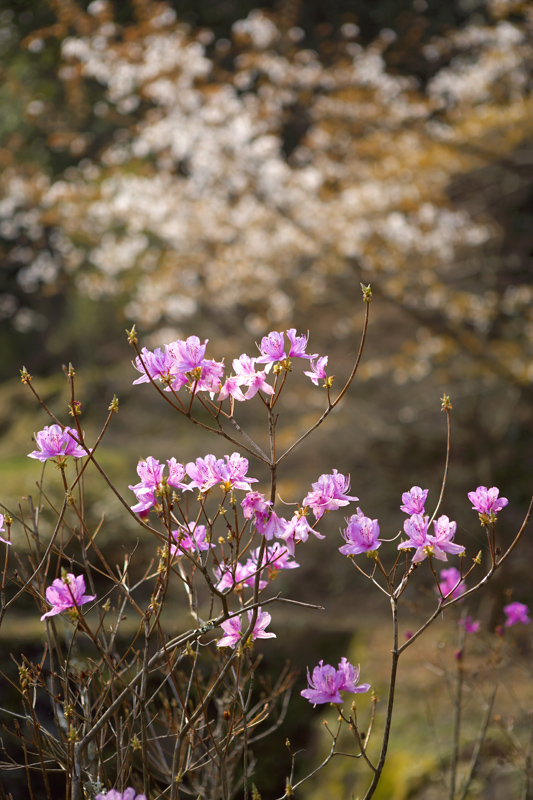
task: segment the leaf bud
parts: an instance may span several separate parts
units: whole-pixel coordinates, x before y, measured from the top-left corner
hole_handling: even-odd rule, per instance
[[[24,384],[27,384],[31,382],[32,378],[31,374],[28,372],[25,366],[22,366],[24,367],[20,370],[21,380]]]
[[[126,328],[126,332],[128,337],[128,343],[132,345],[137,344],[138,340],[137,338],[137,334],[135,325],[134,324],[132,328],[129,332]]]
[[[366,287],[363,283],[360,283],[363,295],[363,301],[369,305],[372,301],[372,295],[371,286],[369,283]]]

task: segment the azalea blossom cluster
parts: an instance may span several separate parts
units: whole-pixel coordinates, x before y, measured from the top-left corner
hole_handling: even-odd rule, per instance
[[[244,587],[261,593],[280,570],[297,568],[295,549],[312,535],[323,540],[324,536],[315,528],[325,515],[359,501],[350,491],[350,478],[335,469],[320,476],[288,519],[280,515],[266,495],[252,487],[259,479],[248,475],[249,460],[236,451],[219,459],[213,453],[182,464],[173,457],[162,463],[151,456],[137,463],[138,482],[129,486],[138,501],[130,510],[144,519],[154,509],[160,517],[169,512],[177,527],[169,528],[169,556],[179,562],[189,557],[192,567],[210,568],[216,590],[226,596],[234,593],[241,597],[241,610],[220,621],[223,634],[217,641],[218,649],[248,647],[257,639],[275,638],[276,634],[266,630],[272,619],[269,612],[242,608]],[[206,390],[218,403],[249,400],[261,391],[266,404],[273,403],[278,373],[290,370],[290,358],[308,359],[312,369],[306,373],[316,385],[319,377],[329,381],[324,370],[328,360],[306,352],[308,338],[292,328],[283,333],[275,330],[261,340],[259,357],[252,358],[244,354],[233,361],[233,374],[224,380],[224,363],[205,359],[207,342],[193,336],[151,352],[144,347],[134,364],[141,374],[134,384],[159,380],[167,391],[175,392],[187,385],[192,394]],[[402,495],[401,511],[409,515],[402,525],[407,538],[396,546],[399,551],[414,549],[412,565],[431,557],[447,562],[448,555],[464,555],[465,546],[453,542],[458,525],[443,514],[431,523],[425,508],[429,490],[414,486]],[[360,693],[368,691],[370,684],[359,684],[359,669],[342,657],[337,669],[321,661],[308,676],[308,687],[300,694],[314,705],[342,702],[341,692]],[[379,522],[358,509],[348,517],[342,535],[346,543],[337,549],[352,558],[363,553],[377,561],[381,543]],[[67,456],[78,458],[91,452],[80,445],[77,431],[55,424],[34,435],[39,448],[28,455],[44,462],[50,458],[65,466]],[[46,589],[46,599],[51,609],[42,615],[41,620],[78,608],[96,599],[96,594],[86,594],[85,577],[65,572]],[[223,551],[221,556],[213,539],[213,525],[204,511],[208,496],[217,488],[223,492],[219,512],[224,516],[226,499],[234,509],[235,523],[227,523],[231,537],[238,540],[237,556],[232,546],[229,557],[224,551],[225,538],[218,539]],[[496,488],[479,487],[468,495],[483,524],[495,521],[497,513],[509,503]],[[441,602],[460,600],[466,589],[462,572],[453,567],[442,570],[436,589]],[[505,607],[506,626],[529,622],[527,607],[517,602]],[[190,520],[181,504],[181,493],[197,489],[201,512]],[[459,620],[467,633],[477,632],[481,624],[467,615]],[[247,561],[239,560],[240,540],[247,529],[251,537],[241,551],[247,554]],[[266,381],[272,369],[275,376],[273,386]],[[183,521],[172,515],[176,505]],[[245,492],[240,504],[235,493]],[[251,546],[257,533],[260,545]],[[238,509],[244,522],[238,523]]]
[[[324,665],[322,659],[313,670],[312,676],[308,673],[308,688],[301,691],[301,695],[315,706],[319,704],[330,703],[338,704],[343,702],[340,692],[345,691],[352,693],[366,693],[370,688],[369,684],[358,685],[359,679],[359,669],[354,667],[344,656],[338,665],[338,670],[328,664]]]
[[[443,515],[433,522],[434,528],[434,534],[429,533],[429,516],[425,515],[425,506],[428,490],[423,490],[415,485],[410,491],[402,495],[403,504],[401,510],[411,515],[409,519],[404,521],[404,530],[409,538],[398,545],[399,550],[415,548],[415,553],[412,559],[413,563],[419,563],[427,557],[432,556],[443,561],[447,561],[447,554],[462,555],[466,547],[453,543],[458,523],[449,520],[447,516]]]
[[[152,352],[144,347],[133,363],[142,376],[132,383],[137,384],[158,381],[162,383],[165,391],[178,392],[184,385],[192,392],[206,391],[220,403],[229,397],[240,402],[252,399],[260,390],[266,395],[274,394],[274,387],[267,382],[267,375],[276,363],[289,367],[291,358],[309,359],[311,370],[303,372],[317,385],[320,378],[327,379],[325,369],[328,358],[306,353],[308,336],[304,334],[297,335],[295,327],[282,332],[273,331],[262,338],[258,358],[243,354],[232,361],[233,373],[224,379],[225,363],[205,358],[207,339],[202,344],[198,336],[191,336],[184,340],[178,340]],[[256,365],[264,365],[264,369],[256,370]]]

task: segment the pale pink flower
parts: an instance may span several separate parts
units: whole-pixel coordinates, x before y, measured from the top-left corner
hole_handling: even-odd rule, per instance
[[[77,443],[78,435],[77,431],[69,427],[62,428],[58,423],[44,428],[43,430],[35,434],[35,440],[40,450],[35,450],[28,454],[31,458],[37,459],[43,462],[50,458],[62,458],[66,456],[71,456],[77,458],[87,455],[86,451],[82,446]]]
[[[489,489],[484,486],[479,486],[475,492],[469,492],[468,497],[473,505],[473,509],[477,510],[479,514],[491,516],[492,515],[496,516],[498,512],[508,505],[508,498],[499,498],[499,490],[496,486]]]
[[[466,633],[470,634],[471,633],[475,633],[479,631],[481,625],[481,621],[474,621],[471,616],[468,616],[463,619],[460,619],[458,623],[460,626],[464,627]]]
[[[207,533],[205,526],[192,521],[188,523],[188,529],[183,526],[176,530],[172,530],[172,535],[177,544],[171,546],[170,550],[172,555],[179,557],[183,556],[185,552],[196,554],[201,551],[205,551],[211,548],[215,548],[215,544],[205,541]]]
[[[284,360],[287,356],[285,352],[285,342],[283,333],[276,331],[272,331],[267,336],[262,338],[260,349],[261,353],[260,357],[256,359],[256,363],[266,363],[266,372],[269,372],[273,363]]]
[[[356,514],[347,519],[348,527],[341,532],[347,544],[339,548],[340,552],[345,555],[356,555],[364,552],[375,551],[380,547],[381,543],[378,539],[380,532],[379,524],[377,519],[373,520],[365,516],[358,507]]]
[[[400,507],[402,511],[410,515],[424,515],[425,509],[425,502],[428,494],[428,490],[423,490],[417,486],[413,486],[410,491],[402,494],[403,505]]]
[[[352,501],[356,501],[360,498],[354,496],[350,496],[346,493],[350,490],[350,480],[349,476],[344,476],[335,469],[332,474],[324,474],[319,477],[318,481],[312,484],[313,490],[304,498],[303,505],[311,508],[317,520],[321,518],[326,510],[334,510],[347,505]]]
[[[137,794],[133,788],[128,788],[122,793],[114,789],[112,789],[104,794],[99,793],[95,798],[95,800],[146,800],[146,796],[143,794]]]
[[[220,623],[226,635],[217,642],[217,647],[225,647],[230,646],[235,648],[241,639],[243,631],[241,629],[242,621],[240,615]],[[258,611],[257,619],[251,634],[251,640],[253,641],[258,638],[264,639],[271,638],[276,638],[276,634],[270,632],[266,633],[265,629],[270,623],[271,619],[271,615],[266,612],[262,612],[260,607]],[[251,622],[253,611],[247,611],[249,622]]]
[[[95,599],[97,595],[85,595],[86,589],[84,575],[76,576],[68,572],[63,578],[56,579],[46,590],[46,601],[53,606],[51,610],[42,615],[41,621],[48,617],[54,616],[70,608],[78,607]]]
[[[319,355],[317,354],[308,355],[305,351],[308,341],[308,335],[302,334],[297,337],[295,328],[291,328],[286,331],[286,333],[291,345],[289,353],[289,357],[296,357],[308,359],[313,359]]]
[[[345,691],[356,693],[367,692],[370,688],[369,684],[357,685],[359,681],[359,670],[349,663],[346,658],[342,658],[337,670],[329,664],[324,665],[322,659],[313,670],[312,678],[308,670],[307,674],[309,687],[301,691],[301,695],[315,706],[318,704],[331,703],[339,704],[343,702],[340,692]]]
[[[528,617],[529,611],[528,606],[519,602],[514,602],[503,607],[504,613],[506,617],[505,627],[509,627],[518,623],[525,624],[529,624],[530,620],[529,615]]]
[[[439,582],[440,592],[445,599],[456,599],[461,596],[465,592],[467,588],[461,578],[460,571],[453,567],[449,567],[451,568],[440,570],[440,580]],[[439,591],[436,587],[436,591],[439,592]]]
[[[325,368],[328,362],[328,356],[320,357],[315,363],[314,358],[310,363],[310,371],[304,371],[304,375],[308,376],[315,385],[318,386],[320,380],[324,380],[328,377]]]
[[[3,514],[0,513],[0,532],[5,532],[4,526],[3,528],[5,518]],[[0,537],[0,541],[8,545],[11,545],[11,542],[7,540],[2,537]]]

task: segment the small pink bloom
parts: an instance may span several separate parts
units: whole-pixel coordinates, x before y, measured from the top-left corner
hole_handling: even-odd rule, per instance
[[[268,373],[273,363],[280,361],[286,358],[285,347],[284,334],[277,331],[273,331],[262,339],[260,348],[261,356],[255,360],[258,363],[264,363],[267,365],[265,369]]]
[[[266,501],[265,495],[255,491],[250,491],[241,502],[244,517],[249,520],[258,515],[265,515],[269,513],[270,507],[273,504],[269,501]]]
[[[289,523],[282,519],[282,526],[284,529],[279,538],[285,541],[286,548],[291,555],[295,556],[295,543],[299,541],[307,541],[310,532],[316,537],[320,539],[326,538],[308,524],[306,517],[297,509]]]
[[[176,541],[177,545],[171,545],[171,554],[177,557],[183,556],[185,552],[196,554],[200,551],[205,551],[215,547],[215,544],[205,541],[207,533],[205,526],[192,521],[188,523],[188,530],[183,526],[176,530],[172,531],[172,535]]]
[[[4,519],[5,519],[4,515],[0,513],[0,530],[1,532],[5,532],[5,530],[3,526],[4,524]],[[10,541],[6,540],[2,537],[0,537],[0,541],[8,545],[12,545]]]
[[[83,574],[77,577],[70,573],[61,578],[56,579],[46,590],[46,601],[53,606],[51,610],[47,612],[41,617],[41,621],[48,617],[56,615],[67,609],[80,606],[95,599],[96,595],[93,596],[85,594],[86,588]]]
[[[347,544],[339,548],[340,552],[345,555],[356,555],[364,552],[375,551],[380,547],[381,543],[378,539],[380,532],[379,524],[377,519],[373,520],[364,516],[359,507],[356,514],[347,519],[348,525],[346,529],[341,532]]]
[[[308,688],[301,691],[301,695],[314,705],[326,703],[343,703],[340,691],[347,691],[353,693],[367,692],[370,688],[370,684],[364,684],[357,686],[359,679],[359,670],[343,658],[339,664],[337,670],[328,664],[324,665],[322,659],[318,666],[314,668],[312,676],[308,673]]]
[[[403,505],[400,507],[402,511],[410,515],[418,514],[419,515],[424,515],[425,509],[425,503],[429,490],[423,490],[417,486],[413,486],[410,491],[402,494]]]
[[[503,610],[506,617],[505,627],[510,627],[518,623],[525,624],[529,624],[530,620],[529,615],[528,617],[529,611],[527,605],[517,602],[513,602],[513,603],[506,605]]]
[[[414,563],[419,563],[427,557],[427,550],[432,544],[428,535],[429,517],[418,514],[414,514],[408,519],[404,521],[404,530],[409,538],[397,545],[399,550],[417,548],[412,560]]]
[[[192,372],[195,368],[203,365],[208,339],[205,340],[203,346],[197,336],[189,336],[186,341],[179,340],[169,345],[168,348],[176,360],[176,371],[180,373]]]
[[[39,460],[43,462],[50,458],[64,457],[69,455],[78,458],[88,455],[81,445],[77,444],[78,434],[76,430],[68,427],[62,428],[57,423],[44,428],[43,430],[35,434],[35,441],[40,449],[30,452],[29,457]]]
[[[214,569],[214,573],[217,580],[216,588],[220,591],[231,589],[240,585],[254,586],[257,572],[257,565],[249,559],[244,565],[239,562],[232,565],[222,565]],[[264,581],[260,580],[258,589],[262,590],[268,585],[268,581]]]
[[[291,328],[286,331],[286,333],[291,345],[289,353],[289,357],[296,357],[308,359],[315,359],[319,354],[308,355],[305,351],[308,341],[308,335],[303,334],[298,336],[297,337],[295,328]]]
[[[167,461],[169,472],[168,481],[167,479],[168,485],[175,489],[188,490],[190,487],[182,482],[186,474],[185,467],[173,457]]]
[[[143,794],[137,794],[133,788],[128,788],[122,793],[114,789],[112,789],[105,794],[101,794],[96,795],[95,800],[146,800],[146,796]]]
[[[135,368],[141,373],[141,377],[134,381],[133,385],[144,383],[149,383],[151,378],[154,381],[158,380],[165,385],[165,390],[169,390],[169,386],[176,392],[182,386],[187,383],[187,377],[178,374],[176,358],[166,344],[163,351],[159,347],[153,352],[144,347],[141,349],[141,357],[138,356],[133,363]]]
[[[320,380],[324,380],[328,377],[325,369],[328,362],[328,355],[320,358],[319,357],[315,364],[314,356],[310,363],[310,371],[304,371],[304,375],[308,376],[315,385],[318,386]]]
[[[466,633],[475,633],[479,631],[481,625],[480,621],[474,621],[471,616],[467,616],[466,618],[460,619],[458,624],[464,628]]]
[[[325,511],[334,510],[347,505],[352,501],[356,501],[360,498],[354,496],[350,496],[346,493],[350,490],[350,480],[349,476],[344,476],[335,469],[332,474],[324,474],[319,477],[318,481],[312,484],[313,491],[306,496],[303,501],[303,505],[311,508],[317,520],[321,518]]]
[[[217,402],[223,402],[228,396],[232,396],[236,401],[242,402],[247,400],[239,386],[239,378],[234,376],[227,378],[217,398]]]
[[[466,587],[463,581],[461,581],[460,571],[453,567],[441,570],[439,584],[442,595],[446,600],[455,599],[459,597],[466,591]]]
[[[222,621],[221,626],[225,632],[225,636],[217,642],[217,647],[223,647],[230,646],[235,648],[241,639],[243,631],[241,629],[241,617],[237,616],[223,622]],[[266,612],[261,612],[261,608],[259,607],[256,621],[251,636],[252,641],[258,638],[264,639],[271,638],[276,638],[276,634],[264,631],[271,621],[271,615]],[[247,611],[249,622],[251,622],[253,611]]]
[[[492,515],[496,516],[498,512],[508,505],[508,498],[498,498],[499,490],[496,486],[489,489],[484,486],[479,486],[475,492],[469,492],[468,497],[473,504],[472,508],[480,514],[491,516]]]
[[[254,397],[259,390],[269,395],[274,395],[274,389],[266,381],[266,375],[265,371],[262,371],[255,374],[248,382],[248,391],[246,392],[245,399],[248,400]]]
[[[457,526],[455,521],[451,522],[447,516],[443,515],[438,519],[434,521],[435,535],[429,536],[433,546],[433,555],[440,560],[447,561],[446,553],[458,555],[466,551],[464,546],[453,543],[453,539],[455,535]]]

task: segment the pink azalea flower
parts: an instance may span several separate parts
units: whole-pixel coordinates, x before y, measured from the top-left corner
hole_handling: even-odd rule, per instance
[[[44,428],[43,430],[35,434],[35,441],[40,449],[30,452],[29,457],[40,460],[42,463],[49,458],[62,458],[66,456],[71,456],[78,458],[88,455],[81,445],[77,444],[78,434],[76,430],[68,427],[62,428],[57,423]]]
[[[243,353],[239,358],[233,360],[232,364],[235,375],[239,381],[240,385],[245,384],[255,376],[255,364],[258,359],[250,357]]]
[[[225,636],[217,642],[217,647],[225,647],[230,646],[235,648],[241,639],[243,631],[241,631],[241,617],[237,616],[223,622],[222,621],[221,626],[225,632]],[[258,638],[264,639],[271,638],[276,638],[276,634],[264,631],[271,621],[271,615],[266,612],[262,612],[258,607],[258,616],[251,635],[252,642]],[[252,618],[252,611],[248,611],[248,618],[250,623]]]
[[[263,515],[259,518],[256,515],[256,528],[265,538],[268,542],[274,537],[281,538],[288,524],[285,518],[278,516],[273,510],[265,523]]]
[[[257,565],[252,562],[249,558],[244,565],[239,562],[232,565],[223,565],[214,569],[214,573],[217,580],[216,588],[221,591],[233,588],[240,585],[254,586],[257,570]],[[268,585],[268,581],[259,581],[259,590],[263,589]]]
[[[399,550],[416,548],[416,552],[412,559],[413,563],[419,563],[427,557],[427,551],[431,546],[431,542],[428,535],[429,517],[416,514],[404,521],[404,530],[409,538],[397,545]]]
[[[222,471],[225,465],[222,459],[217,459],[213,454],[209,454],[204,458],[197,458],[195,462],[190,462],[186,464],[186,470],[187,474],[193,481],[188,485],[192,488],[198,488],[200,492],[204,493],[216,485],[224,482]]]
[[[417,486],[413,486],[410,491],[402,494],[403,505],[400,507],[402,511],[410,515],[424,515],[425,509],[425,502],[428,494],[428,490],[423,490]]]
[[[525,624],[529,624],[530,620],[529,615],[528,617],[529,611],[527,605],[517,602],[513,602],[513,603],[506,605],[503,610],[506,617],[505,627],[510,627],[518,623]]]
[[[308,688],[301,691],[301,695],[314,705],[325,703],[343,703],[340,691],[347,691],[353,693],[367,692],[370,688],[369,684],[357,685],[359,681],[359,670],[349,663],[346,658],[342,658],[337,670],[329,664],[324,665],[322,659],[313,670],[312,679],[308,671]]]
[[[225,455],[226,463],[222,469],[223,482],[227,485],[240,490],[251,491],[250,483],[258,482],[258,479],[251,478],[246,475],[249,465],[248,460],[235,451],[231,456]]]
[[[314,356],[310,363],[310,371],[304,371],[304,375],[308,376],[315,385],[318,386],[320,380],[324,380],[328,377],[325,368],[328,362],[328,355],[320,358],[319,357],[315,364]]]
[[[284,360],[287,356],[285,352],[285,347],[284,334],[277,331],[272,331],[267,336],[262,338],[260,350],[262,355],[256,359],[256,363],[264,363],[268,366],[265,368],[268,373],[273,363]]]
[[[150,378],[155,381],[158,380],[165,385],[165,391],[173,390],[177,391],[188,382],[187,378],[183,375],[178,374],[177,364],[175,356],[166,344],[163,351],[159,347],[153,352],[144,347],[141,349],[142,362],[138,355],[133,363],[135,368],[141,373],[141,377],[134,381],[133,385],[150,382]]]
[[[180,373],[187,373],[192,371],[196,368],[203,365],[208,339],[205,340],[202,346],[200,339],[196,336],[189,336],[186,341],[179,340],[174,342],[167,347],[176,360],[176,371]]]
[[[224,363],[211,360],[207,360],[202,363],[200,377],[191,381],[194,388],[195,393],[199,391],[207,391],[212,395],[220,390],[221,382],[224,372]]]
[[[156,494],[159,487],[164,487],[165,481],[164,474],[164,465],[150,456],[144,461],[138,461],[137,472],[141,480],[138,484],[129,486],[136,496],[138,501],[136,505],[131,507],[134,512],[144,516],[157,503]],[[166,461],[170,472],[166,483],[174,489],[188,490],[192,488],[181,481],[185,475],[185,468],[174,457]]]
[[[446,553],[458,555],[466,551],[464,546],[453,543],[453,539],[456,533],[457,523],[450,521],[446,515],[442,515],[439,519],[434,521],[435,535],[429,535],[433,548],[433,555],[440,560],[447,561]]]
[[[167,460],[169,475],[167,481],[169,486],[175,489],[188,490],[190,487],[182,482],[186,474],[185,467],[174,458]]]
[[[326,510],[334,510],[347,505],[352,501],[356,501],[360,498],[354,496],[350,496],[346,493],[350,490],[350,478],[339,473],[335,468],[332,474],[324,474],[319,477],[318,481],[312,484],[314,491],[310,492],[303,500],[303,505],[311,508],[317,520],[321,518]]]
[[[122,793],[114,789],[109,790],[106,794],[101,794],[96,795],[95,800],[146,800],[146,796],[143,794],[137,794],[133,788],[128,788]]]
[[[211,543],[205,541],[207,533],[205,526],[192,521],[188,523],[188,530],[183,526],[176,530],[172,531],[172,535],[178,544],[171,546],[171,554],[177,557],[183,556],[185,552],[196,554],[200,551],[205,551],[211,548],[215,548],[215,544]]]
[[[0,513],[0,532],[5,532],[4,526],[3,528],[5,518],[3,514]],[[12,544],[10,541],[6,540],[2,537],[0,537],[0,541],[8,545]]]
[[[265,495],[255,491],[250,491],[241,502],[244,517],[249,520],[258,515],[263,516],[269,513],[270,508],[272,504],[270,501],[266,501]]]
[[[217,398],[217,402],[222,402],[230,395],[239,402],[244,402],[246,398],[240,388],[238,377],[233,376],[227,379],[223,385]]]
[[[348,525],[346,529],[341,532],[347,544],[339,548],[340,552],[345,555],[356,555],[365,552],[377,550],[380,547],[381,543],[378,539],[380,532],[379,524],[377,519],[373,520],[365,516],[358,507],[356,514],[347,519]]]
[[[263,554],[262,565],[263,568],[268,568],[269,575],[274,572],[284,569],[291,569],[298,568],[300,565],[292,559],[286,547],[279,542],[275,542],[273,545],[266,548]],[[257,569],[260,547],[257,547],[251,554],[249,561],[250,565],[253,565],[255,570]]]
[[[456,522],[452,522],[444,515],[434,522],[435,535],[428,534],[429,517],[416,514],[404,521],[404,529],[408,536],[408,540],[399,544],[397,549],[417,548],[412,560],[414,564],[419,563],[429,555],[443,561],[447,561],[447,553],[456,554],[464,552],[464,546],[452,542],[456,529]]]
[[[251,399],[256,395],[259,390],[269,395],[274,395],[274,389],[266,381],[266,375],[265,371],[261,371],[254,374],[254,375],[248,382],[249,387],[244,399],[248,400]]]
[[[41,621],[48,617],[56,615],[70,608],[78,607],[95,599],[96,595],[93,596],[85,594],[86,588],[83,574],[77,577],[68,572],[63,578],[56,579],[46,590],[46,601],[53,606],[51,610],[47,612],[41,617]]]
[[[466,633],[475,633],[479,631],[481,625],[480,621],[474,621],[470,615],[465,618],[459,620],[458,624],[464,628]]]
[[[473,504],[472,508],[482,515],[494,516],[508,504],[508,498],[498,498],[499,490],[496,486],[489,489],[484,486],[479,486],[475,492],[469,492],[468,497]]]
[[[308,341],[308,335],[304,335],[304,334],[297,336],[295,327],[286,331],[286,333],[291,345],[289,353],[289,357],[296,357],[310,359],[310,360],[316,358],[318,354],[309,355],[305,353]]]
[[[441,570],[439,584],[441,593],[444,598],[449,600],[458,598],[465,592],[467,588],[461,578],[460,571],[453,567]]]
[[[293,557],[295,554],[295,543],[299,541],[307,541],[310,532],[319,539],[324,539],[325,537],[317,531],[312,528],[307,521],[306,517],[297,509],[289,523],[282,518],[281,520],[283,531],[279,537],[280,539],[284,540],[288,551]]]

